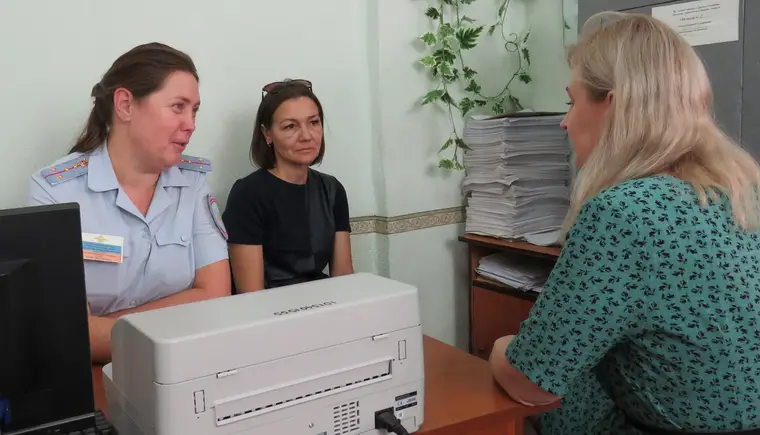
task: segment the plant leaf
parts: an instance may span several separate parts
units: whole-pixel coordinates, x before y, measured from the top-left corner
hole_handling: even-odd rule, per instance
[[[466,88],[465,87],[465,91],[474,93],[478,94],[481,90],[481,87],[476,81],[471,79]]]
[[[531,82],[532,80],[531,76],[527,73],[523,72],[519,74],[518,79],[524,83],[527,84]]]
[[[454,29],[450,23],[444,23],[444,24],[440,26],[439,31],[440,36],[443,37],[450,36],[454,34],[455,33]]]
[[[463,170],[464,168],[462,164],[457,161],[454,164],[456,170]]]
[[[503,114],[505,111],[503,104],[501,101],[497,101],[492,107],[492,112],[497,115]]]
[[[457,107],[457,105],[455,101],[453,99],[448,92],[444,92],[444,94],[440,97],[442,101],[446,102],[446,103],[451,105],[455,107]]]
[[[465,142],[462,138],[457,138],[455,141],[457,146],[465,150],[471,150],[471,149]]]
[[[461,19],[462,22],[473,23],[477,20],[465,15]],[[464,4],[468,4],[470,3],[466,3]]]
[[[455,52],[459,50],[460,48],[460,44],[458,40],[455,36],[447,36],[444,40],[444,46],[449,49]]]
[[[454,165],[452,161],[447,159],[441,159],[439,162],[438,167],[444,169],[453,169]]]
[[[431,68],[435,67],[438,63],[436,59],[433,55],[423,57],[418,62],[426,67]]]
[[[467,97],[466,97],[461,100],[459,104],[461,112],[462,112],[462,116],[464,116],[475,107],[475,105],[474,101]]]
[[[496,24],[490,26],[488,32],[486,33],[490,36],[492,36],[497,26],[498,25],[494,25]]]
[[[487,101],[485,100],[476,99],[475,101],[476,105],[482,107],[486,105],[487,105]]]
[[[497,15],[498,17],[502,17],[506,11],[506,8],[509,0],[503,0],[502,4],[501,5],[498,10]]]
[[[435,35],[431,32],[426,32],[426,33],[419,37],[419,39],[426,43],[427,45],[432,46],[436,44],[437,40]]]
[[[522,43],[526,43],[531,33],[531,30],[528,30],[528,31],[524,37],[522,41]]]
[[[460,0],[460,3],[463,4],[467,5],[471,4],[476,0]]]
[[[440,16],[439,10],[433,7],[429,7],[426,11],[425,15],[430,18],[434,20],[435,20],[439,19],[441,15]]]
[[[524,108],[523,107],[520,102],[520,100],[516,97],[510,94],[508,97],[508,98],[517,110],[521,110]]]
[[[572,29],[571,28],[567,21],[565,20],[563,20],[564,24],[564,28],[568,30]]]
[[[445,78],[452,76],[453,72],[452,68],[450,63],[439,63],[437,66],[437,70],[439,74]]]
[[[436,63],[441,64],[449,64],[453,63],[456,59],[455,54],[449,50],[445,48],[440,48],[433,53],[433,57],[435,58]]]
[[[427,93],[424,97],[422,103],[422,105],[428,104],[432,102],[440,99],[444,95],[445,91],[441,89],[437,90],[434,90]]]
[[[465,66],[463,69],[463,72],[464,78],[468,80],[475,76],[477,73],[477,72],[469,67]]]
[[[439,151],[439,153],[445,150],[451,146],[453,142],[451,138],[449,138],[442,146]]]
[[[531,62],[530,59],[530,54],[529,49],[524,47],[524,48],[521,49],[522,53],[522,54],[528,65],[529,67]]]
[[[454,5],[455,0],[444,0],[444,3],[448,5]]]
[[[472,28],[462,28],[458,29],[456,33],[456,37],[459,42],[462,50],[468,50],[476,47],[478,38],[482,32],[484,28],[483,26]]]

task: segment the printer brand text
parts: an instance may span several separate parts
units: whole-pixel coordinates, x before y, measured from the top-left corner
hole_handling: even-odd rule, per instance
[[[290,309],[281,311],[274,312],[273,314],[277,316],[289,314],[304,311],[310,310],[326,306],[334,305],[337,303],[334,301],[328,301],[320,303]]]

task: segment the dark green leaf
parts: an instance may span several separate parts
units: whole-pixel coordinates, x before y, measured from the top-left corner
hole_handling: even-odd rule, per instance
[[[531,31],[529,30],[524,37],[522,41],[524,43],[526,43],[531,33]]]
[[[465,91],[474,93],[478,93],[481,91],[481,87],[476,81],[471,79],[466,88],[465,87]]]
[[[467,145],[463,139],[459,138],[457,138],[455,142],[456,142],[457,147],[461,148],[465,150],[471,150],[471,148]]]
[[[439,151],[439,153],[447,149],[453,143],[452,139],[449,138],[442,146]]]
[[[487,103],[487,101],[478,99],[475,100],[476,105],[482,107],[486,105]]]
[[[528,48],[522,48],[522,54],[528,65],[530,66],[531,61],[530,60],[530,53]]]
[[[423,99],[422,104],[424,105],[430,103],[439,99],[445,94],[445,90],[434,90],[429,92],[428,92]]]
[[[477,44],[477,40],[484,28],[483,26],[472,28],[460,28],[456,33],[457,40],[459,41],[461,49],[466,50],[474,48]]]
[[[476,20],[465,15],[461,19],[462,22],[474,23]]]
[[[453,5],[455,1],[456,0],[444,0],[444,3],[448,5]]]
[[[506,111],[505,110],[502,102],[498,100],[492,107],[492,112],[497,115],[502,114]]]
[[[506,11],[506,8],[509,0],[503,0],[502,4],[501,5],[498,10],[497,15],[498,17],[502,17]]]
[[[474,101],[466,97],[461,100],[459,104],[461,112],[462,112],[462,116],[464,116],[475,107],[475,105]]]
[[[451,72],[447,77],[450,83],[451,82],[457,81],[459,78],[459,70],[455,68],[454,67],[451,71]]]
[[[493,35],[494,32],[497,26],[495,25],[491,25],[487,33],[489,36]]]
[[[433,7],[429,7],[426,11],[425,15],[430,18],[435,20],[440,18],[440,15],[439,10]]]
[[[460,0],[460,3],[463,4],[467,5],[471,4],[476,0]]]
[[[462,164],[457,161],[454,164],[456,170],[463,170],[464,168]]]
[[[435,35],[431,32],[426,32],[426,33],[422,35],[419,39],[420,39],[426,43],[427,45],[431,46],[435,45],[437,40],[436,39]]]
[[[437,62],[436,58],[434,56],[430,55],[424,57],[419,60],[419,64],[420,63],[426,67],[432,68],[436,66]]]
[[[436,63],[441,64],[449,64],[453,63],[456,59],[455,54],[449,50],[444,48],[440,48],[433,53],[433,57],[435,58]]]
[[[523,72],[519,74],[518,79],[524,83],[528,84],[529,83],[533,80],[532,79],[530,75],[524,72]]]
[[[469,80],[477,74],[477,72],[469,67],[465,66],[463,69],[464,78]]]
[[[520,100],[516,97],[510,94],[508,97],[508,98],[517,110],[521,110],[524,108],[523,107],[520,102]]]
[[[453,99],[448,93],[449,92],[443,92],[445,93],[441,96],[441,100],[455,107],[457,107],[457,105],[455,101]]]
[[[564,21],[563,19],[564,24],[564,28],[568,30],[571,29],[571,28],[565,19]]]
[[[452,161],[447,159],[443,159],[439,161],[438,167],[444,169],[453,169],[453,167],[454,165]]]

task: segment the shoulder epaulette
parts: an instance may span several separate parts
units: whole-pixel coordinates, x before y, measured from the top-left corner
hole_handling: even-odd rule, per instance
[[[186,155],[183,155],[180,161],[177,166],[181,169],[190,170],[207,173],[212,171],[212,165],[210,160],[204,158]]]
[[[56,185],[83,175],[87,173],[88,169],[88,163],[89,155],[83,155],[51,166],[43,169],[40,172],[41,176],[51,185]]]

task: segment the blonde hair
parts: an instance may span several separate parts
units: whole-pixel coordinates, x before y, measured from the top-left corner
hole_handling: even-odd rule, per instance
[[[598,143],[579,172],[562,232],[562,241],[574,223],[584,203],[609,187],[627,180],[660,174],[670,174],[692,184],[703,206],[720,192],[729,197],[736,223],[746,231],[760,228],[760,168],[749,154],[721,131],[712,117],[712,92],[709,79],[702,61],[684,38],[665,24],[647,15],[613,12],[603,12],[590,17],[583,27],[577,44],[568,50],[568,62],[576,78],[584,85],[592,100],[601,101],[612,91],[612,99]]]

